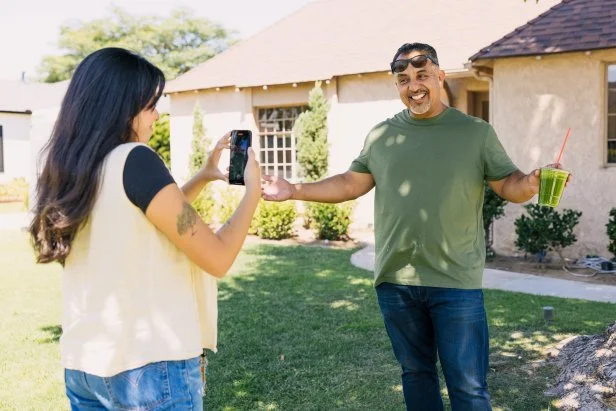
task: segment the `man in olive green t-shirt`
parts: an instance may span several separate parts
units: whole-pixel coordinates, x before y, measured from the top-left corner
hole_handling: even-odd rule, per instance
[[[375,286],[385,325],[395,354],[402,367],[403,390],[407,408],[420,411],[443,410],[436,366],[438,351],[453,410],[491,410],[486,378],[488,367],[488,329],[481,288],[485,257],[485,249],[482,210],[485,179],[498,195],[512,202],[520,203],[529,200],[539,191],[539,169],[525,175],[512,163],[490,124],[442,104],[440,97],[441,85],[446,74],[439,68],[436,51],[430,45],[415,43],[401,46],[394,57],[391,68],[401,100],[407,108],[374,127],[367,136],[364,147],[347,172],[313,183],[292,185],[282,178],[264,176],[263,197],[270,201],[298,200],[337,203],[357,198],[375,187],[375,234],[376,244]]]

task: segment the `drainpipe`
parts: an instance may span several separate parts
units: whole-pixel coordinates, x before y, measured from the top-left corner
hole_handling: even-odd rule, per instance
[[[494,111],[493,106],[494,102],[493,93],[494,95],[493,86],[493,69],[489,67],[481,66],[471,66],[471,71],[474,77],[479,80],[489,82],[489,101],[490,105],[489,116],[489,123],[493,125],[493,116]]]

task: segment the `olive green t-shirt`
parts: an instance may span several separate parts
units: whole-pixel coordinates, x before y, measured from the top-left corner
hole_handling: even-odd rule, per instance
[[[368,135],[360,155],[350,166],[351,171],[372,174],[375,182],[375,201],[374,214],[376,247],[375,286],[384,281],[398,284],[469,289],[481,288],[485,257],[485,245],[482,214],[484,191],[483,180],[499,180],[518,170],[505,151],[491,125],[482,120],[467,115],[453,108],[447,108],[438,116],[421,120],[412,118],[406,110],[375,126]]]

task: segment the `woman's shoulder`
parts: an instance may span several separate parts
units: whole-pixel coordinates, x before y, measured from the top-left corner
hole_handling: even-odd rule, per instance
[[[119,145],[109,152],[106,159],[107,163],[125,163],[129,155],[134,150],[138,148],[138,151],[142,152],[146,152],[150,151],[153,153],[155,152],[147,145],[143,143],[137,142],[131,142],[129,143],[124,143]]]
[[[130,143],[125,143],[121,144],[115,148],[109,153],[112,154],[128,154],[134,149],[138,147],[142,147],[144,148],[139,150],[141,150],[146,149],[150,151],[154,150],[146,144],[145,143],[137,142],[128,142]]]

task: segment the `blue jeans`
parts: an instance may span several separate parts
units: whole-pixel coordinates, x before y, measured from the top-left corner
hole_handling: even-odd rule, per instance
[[[108,378],[100,377],[80,371],[65,369],[65,375],[66,392],[73,411],[90,410],[133,410],[137,411],[164,410],[203,410],[202,385],[199,357],[187,360],[175,361],[167,361],[151,363],[139,368],[123,372]]]
[[[453,411],[482,411],[491,410],[490,399],[487,387],[489,344],[487,321],[481,289],[470,290],[445,288],[397,285],[382,282],[376,287],[377,297],[394,353],[402,368],[402,384],[407,410],[428,411],[441,411],[443,407],[436,365],[438,352]]]

